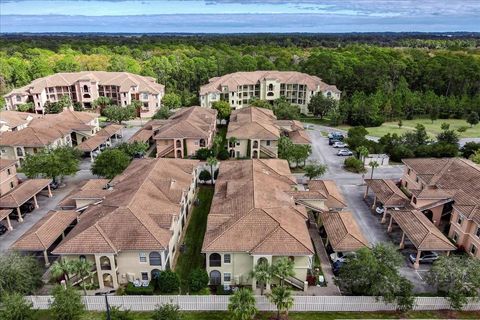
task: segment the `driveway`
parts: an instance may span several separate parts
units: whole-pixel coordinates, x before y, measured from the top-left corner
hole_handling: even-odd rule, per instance
[[[360,228],[367,239],[373,245],[378,243],[393,242],[396,246],[400,242],[395,240],[393,235],[387,233],[387,226],[380,223],[380,217],[372,213],[369,207],[363,198],[366,187],[363,182],[362,174],[351,173],[343,169],[343,164],[345,157],[340,157],[335,154],[338,150],[328,145],[328,138],[322,135],[321,131],[327,132],[340,131],[333,128],[315,125],[313,130],[307,130],[312,140],[312,153],[309,159],[328,165],[327,173],[321,178],[334,180],[340,189],[348,205],[348,209],[353,213]],[[416,292],[424,292],[432,290],[422,279],[428,267],[422,265],[419,271],[414,270],[407,258],[408,251],[405,250],[405,265],[400,268],[400,273],[408,279],[414,284]],[[375,168],[373,178],[400,179],[404,169],[404,165],[391,165]],[[370,167],[369,170],[364,177],[370,177]]]

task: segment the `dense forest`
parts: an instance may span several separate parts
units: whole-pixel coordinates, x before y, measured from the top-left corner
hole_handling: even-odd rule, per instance
[[[247,35],[121,36],[6,36],[0,36],[0,90],[3,95],[14,87],[22,86],[37,78],[57,72],[93,70],[126,71],[155,77],[166,86],[166,90],[180,94],[184,106],[198,103],[198,88],[212,77],[232,72],[273,69],[284,70],[297,70],[318,76],[328,83],[336,85],[342,92],[341,105],[328,116],[336,121],[355,125],[374,126],[388,120],[407,119],[422,116],[444,118],[462,118],[474,111],[480,114],[480,35],[447,36],[431,35],[366,34],[345,36],[321,35]]]

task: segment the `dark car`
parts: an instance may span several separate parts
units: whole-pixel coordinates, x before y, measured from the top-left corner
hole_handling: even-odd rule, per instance
[[[419,263],[432,263],[438,259],[440,257],[439,256],[436,252],[428,251],[422,251],[420,256]],[[411,263],[415,263],[416,259],[416,254],[410,254],[409,257],[409,259]]]
[[[345,262],[338,260],[336,261],[332,264],[332,270],[334,274],[335,275],[337,276],[339,274],[340,270],[343,266],[345,263]]]
[[[31,202],[27,202],[20,206],[20,212],[22,213],[22,217],[23,217],[27,214],[33,211],[35,208],[34,204]],[[19,220],[19,218],[17,210],[14,210],[11,214],[10,212],[10,217],[14,220]]]
[[[55,181],[53,181],[49,184],[51,189],[54,190],[58,189],[59,185],[59,183]]]
[[[329,138],[329,145],[333,145],[337,142],[340,142],[340,140],[332,138]]]
[[[8,228],[2,224],[0,224],[0,236],[4,234],[8,231]]]

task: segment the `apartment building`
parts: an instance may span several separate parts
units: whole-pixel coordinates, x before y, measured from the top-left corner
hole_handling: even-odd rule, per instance
[[[157,157],[174,158],[190,158],[195,156],[197,151],[202,148],[211,148],[216,130],[216,123],[217,111],[213,109],[207,109],[196,106],[193,107],[183,108],[178,111],[168,119],[164,120],[151,120],[144,129],[150,132],[153,136],[153,138],[156,143],[157,153]]]
[[[87,112],[79,112],[68,109],[58,114],[50,114],[38,117],[28,122],[27,126],[14,131],[7,131],[0,133],[0,155],[2,159],[15,160],[20,165],[27,154],[33,154],[38,152],[44,148],[53,148],[61,146],[75,146],[83,141],[96,134],[99,130],[98,114]]]
[[[18,105],[33,102],[35,113],[44,113],[46,104],[59,101],[65,95],[69,96],[72,101],[80,104],[86,109],[94,109],[94,101],[99,97],[104,96],[112,99],[114,103],[120,106],[127,106],[134,100],[140,101],[142,105],[138,112],[140,117],[150,117],[154,115],[157,109],[161,107],[161,102],[164,95],[164,86],[157,83],[155,79],[151,77],[142,76],[126,72],[82,71],[83,72],[65,73],[59,73],[41,78],[35,80],[29,84],[21,88],[15,89],[4,96],[7,110],[15,110]]]
[[[6,194],[15,188],[18,184],[17,172],[15,164],[17,162],[14,160],[0,159],[0,197]]]
[[[232,111],[227,133],[228,145],[228,150],[231,158],[278,158],[278,141],[282,135],[288,136],[293,143],[304,144],[310,144],[310,139],[299,121],[281,120],[277,120],[272,111],[267,109],[254,107],[247,107]]]
[[[60,255],[62,259],[86,259],[94,263],[100,288],[116,288],[120,285],[137,280],[151,281],[161,270],[173,267],[173,258],[178,248],[178,241],[185,227],[195,194],[198,160],[158,159],[135,159],[122,174],[114,178],[108,185],[112,190],[103,195],[105,199],[98,204],[92,204],[81,215],[78,223],[59,245],[53,250],[53,254]]]
[[[209,83],[200,87],[200,100],[201,106],[211,108],[213,102],[220,101],[228,101],[232,108],[236,109],[248,106],[251,99],[254,98],[273,102],[275,100],[281,97],[285,98],[289,102],[299,107],[302,113],[308,113],[308,104],[312,96],[320,92],[326,96],[339,101],[341,93],[334,85],[329,85],[325,83],[318,77],[294,71],[254,71],[252,72],[237,72],[209,79]]]
[[[287,257],[293,261],[295,274],[288,282],[303,289],[308,270],[312,268],[312,258],[314,251],[306,224],[307,214],[305,207],[297,204],[289,193],[296,185],[296,181],[289,168],[287,161],[278,159],[253,159],[251,160],[229,161],[221,162],[212,203],[208,217],[202,252],[206,254],[206,269],[209,275],[211,285],[251,285],[256,288],[257,282],[248,275],[259,262],[273,263],[280,258]]]
[[[402,184],[412,195],[410,205],[417,210],[422,211],[437,227],[442,220],[449,219],[449,225],[448,236],[459,246],[472,256],[480,258],[480,166],[468,160],[460,158],[426,158],[422,159],[403,159],[406,168],[402,180]]]
[[[0,114],[0,132],[13,131],[17,131],[26,128],[31,121],[36,118],[40,117],[40,115],[30,113],[26,112],[12,111],[2,111]]]

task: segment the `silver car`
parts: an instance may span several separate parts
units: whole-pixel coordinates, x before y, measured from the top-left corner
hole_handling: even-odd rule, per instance
[[[338,151],[337,155],[340,156],[351,156],[353,155],[352,151],[351,151],[347,149],[342,149]]]

